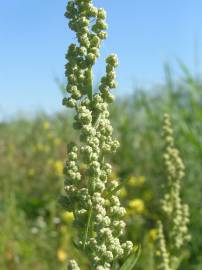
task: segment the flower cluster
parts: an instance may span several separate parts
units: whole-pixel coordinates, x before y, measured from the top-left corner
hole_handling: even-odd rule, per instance
[[[164,162],[167,175],[166,193],[165,194],[161,204],[165,217],[169,224],[165,224],[168,229],[168,241],[169,243],[166,247],[162,224],[160,222],[158,227],[159,237],[159,252],[162,256],[162,259],[164,263],[164,267],[160,267],[159,269],[172,269],[172,266],[175,265],[180,253],[182,248],[186,242],[190,240],[190,236],[188,232],[189,216],[189,208],[187,204],[183,204],[182,201],[180,191],[181,193],[181,181],[184,176],[185,167],[180,157],[178,149],[175,148],[172,128],[169,115],[165,113],[164,118],[164,124],[163,129],[165,144]]]
[[[160,221],[158,221],[157,228],[157,237],[156,241],[158,246],[158,250],[156,251],[157,259],[158,259],[157,264],[157,269],[160,270],[171,270],[170,265],[170,255],[167,250],[165,237],[164,235],[162,222]]]
[[[96,60],[99,56],[99,50],[102,40],[107,37],[106,29],[107,25],[105,21],[106,15],[104,9],[94,7],[91,0],[70,0],[67,5],[67,10],[65,15],[69,20],[69,26],[76,34],[78,43],[70,45],[66,57],[67,61],[65,73],[68,81],[66,89],[70,96],[63,98],[63,104],[71,108],[75,108],[75,114],[73,126],[80,133],[80,143],[70,143],[68,146],[68,159],[64,168],[65,180],[65,190],[66,194],[62,199],[63,204],[67,210],[73,212],[74,218],[74,224],[78,229],[78,241],[74,244],[86,254],[93,269],[100,270],[109,270],[121,257],[128,256],[132,250],[133,245],[130,241],[122,242],[120,238],[124,231],[125,224],[122,219],[126,210],[122,207],[114,189],[118,186],[118,182],[109,180],[112,170],[111,166],[106,159],[108,153],[115,152],[119,145],[118,141],[112,138],[113,129],[110,122],[109,117],[108,104],[114,100],[114,96],[110,92],[111,89],[116,87],[115,76],[115,68],[118,64],[117,56],[114,53],[106,58],[106,74],[101,79],[98,93],[93,93],[92,86],[93,75],[92,68]],[[68,268],[73,270],[80,269],[75,261],[70,261]]]

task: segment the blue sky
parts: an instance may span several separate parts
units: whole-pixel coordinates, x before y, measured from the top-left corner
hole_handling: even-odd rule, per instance
[[[6,1],[0,0],[0,118],[15,115],[19,110],[29,114],[39,110],[50,112],[58,111],[62,108],[60,92],[54,80],[57,76],[62,82],[64,78],[64,66],[65,62],[64,55],[69,44],[75,40],[73,33],[68,30],[66,20],[63,15],[65,10],[66,0],[37,0],[33,1],[21,0]],[[102,57],[114,51],[119,55],[120,65],[117,71],[119,85],[117,93],[123,95],[132,91],[135,85],[149,85],[163,80],[163,64],[166,60],[172,63],[177,75],[179,71],[175,62],[176,57],[180,58],[190,67],[193,72],[200,71],[200,62],[202,55],[202,0],[196,0],[149,0],[94,0],[95,5],[106,8],[108,16],[107,21],[109,25],[109,37],[104,43],[102,49]],[[95,82],[104,72],[103,58],[97,62],[95,69]]]

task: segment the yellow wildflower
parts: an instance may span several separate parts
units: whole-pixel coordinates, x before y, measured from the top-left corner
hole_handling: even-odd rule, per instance
[[[129,178],[128,183],[129,185],[134,187],[138,186],[142,186],[143,185],[145,181],[145,177],[143,176],[135,177],[133,176]]]
[[[31,167],[28,171],[28,173],[27,173],[29,177],[30,177],[34,176],[35,172],[36,171],[32,168]]]
[[[62,249],[58,249],[57,253],[57,257],[60,262],[64,262],[67,258],[67,254],[64,249],[60,248]]]
[[[157,229],[151,229],[149,232],[149,239],[152,243],[153,242],[156,240],[158,232]]]
[[[63,221],[67,223],[71,223],[74,219],[74,217],[73,212],[64,212],[62,215],[62,217]]]
[[[62,161],[58,160],[54,162],[52,166],[53,166],[53,169],[55,173],[59,176],[63,176],[63,169],[64,165]]]
[[[47,121],[46,120],[43,124],[43,128],[47,130],[48,129],[50,128],[50,123]]]
[[[133,211],[134,209],[136,213],[141,214],[144,210],[145,209],[144,202],[140,199],[134,199],[128,202],[130,203],[128,204],[131,209],[132,207]]]
[[[48,145],[45,145],[41,143],[40,143],[36,144],[36,145],[34,149],[34,153],[35,151],[40,152],[47,152],[45,153],[49,152],[50,149]]]
[[[136,186],[137,180],[137,178],[133,176],[129,178],[128,183],[130,186]]]

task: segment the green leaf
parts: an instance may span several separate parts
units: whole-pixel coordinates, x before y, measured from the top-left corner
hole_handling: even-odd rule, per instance
[[[172,92],[174,88],[174,83],[172,75],[172,72],[170,64],[166,62],[164,65],[164,70],[166,82],[167,88],[169,91],[170,92]]]
[[[177,61],[181,69],[185,76],[185,78],[188,83],[189,84],[191,85],[193,90],[196,90],[197,88],[196,80],[194,78],[189,69],[184,63],[184,62],[179,59],[177,59]]]
[[[109,192],[106,197],[106,198],[110,198],[110,197],[118,192],[124,185],[124,183],[119,184],[116,188],[115,188],[109,191]]]
[[[188,259],[190,255],[188,251],[184,250],[180,256],[176,257],[176,260],[171,263],[171,269],[175,270],[179,269],[179,267],[184,259]]]
[[[116,187],[110,190],[109,191],[107,195],[106,194],[106,198],[110,198],[111,196],[115,194],[123,187],[124,187],[128,180],[127,177],[124,181],[123,179],[122,182]]]
[[[136,250],[134,250],[132,254],[129,256],[121,267],[120,270],[133,270],[138,260],[141,253],[141,247],[137,247]]]

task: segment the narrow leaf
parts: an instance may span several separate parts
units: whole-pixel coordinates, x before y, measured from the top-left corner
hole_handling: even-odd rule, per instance
[[[129,256],[121,267],[120,270],[133,270],[138,260],[141,253],[141,249],[140,247],[136,247],[138,248]]]
[[[124,180],[116,187],[110,190],[109,191],[107,195],[106,194],[106,198],[110,198],[111,196],[115,194],[123,187],[124,187],[128,180],[129,179],[126,179]]]

